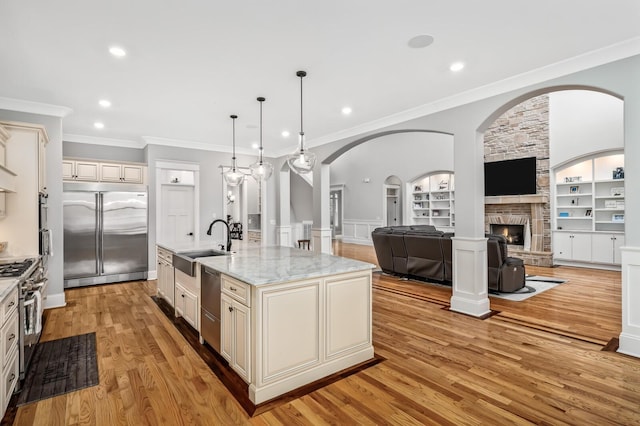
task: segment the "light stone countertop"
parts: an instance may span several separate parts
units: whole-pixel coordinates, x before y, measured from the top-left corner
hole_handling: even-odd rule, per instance
[[[255,247],[239,249],[237,253],[227,256],[220,256],[195,259],[201,264],[251,285],[257,286],[333,275],[341,273],[371,270],[376,265],[351,259],[289,247],[271,246],[273,247]]]
[[[1,279],[0,280],[0,301],[2,301],[5,297],[9,295],[12,290],[16,288],[18,283],[20,282],[19,278],[3,278]]]

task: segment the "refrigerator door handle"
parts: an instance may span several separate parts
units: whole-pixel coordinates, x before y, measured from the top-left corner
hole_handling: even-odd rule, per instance
[[[99,192],[98,196],[99,196],[98,204],[99,216],[98,233],[99,231],[99,249],[100,275],[104,275],[104,213],[104,207],[103,203],[104,203],[103,193]]]
[[[95,193],[95,224],[96,222],[95,231],[95,259],[96,267],[95,271],[99,273],[100,269],[100,212],[99,205],[100,207],[99,198],[99,193]]]

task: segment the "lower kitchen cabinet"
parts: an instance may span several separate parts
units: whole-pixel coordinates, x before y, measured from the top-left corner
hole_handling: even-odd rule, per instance
[[[251,320],[250,308],[224,293],[221,296],[222,307],[221,318],[222,327],[221,332],[221,355],[228,361],[230,366],[237,372],[240,377],[248,383],[250,382],[251,344]]]
[[[2,370],[2,379],[0,400],[3,416],[19,378],[18,337],[19,330],[18,303],[18,289],[16,288],[0,302],[0,320],[2,325],[0,331],[0,344],[1,348],[0,355],[0,366]]]
[[[192,326],[197,329],[198,297],[178,283],[175,284],[175,310],[177,315],[182,317]]]
[[[200,285],[200,281],[199,276],[193,277],[174,267],[175,287],[175,312],[176,316],[181,316],[193,327],[199,332],[200,330],[199,315],[200,307],[199,303]]]
[[[174,268],[172,262],[172,255],[169,251],[159,248],[158,248],[157,253],[158,265],[157,278],[158,296],[163,298],[173,307],[175,303],[174,299],[175,295],[175,291]]]

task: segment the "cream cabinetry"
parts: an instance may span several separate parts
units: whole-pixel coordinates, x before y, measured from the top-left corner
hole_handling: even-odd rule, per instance
[[[2,405],[2,413],[4,414],[17,383],[19,374],[18,343],[19,328],[18,305],[18,289],[14,288],[1,302],[0,311],[0,319],[2,326],[0,330],[0,365],[2,368],[2,385],[0,385],[2,392],[0,396],[0,402]]]
[[[45,160],[45,148],[48,140],[45,128],[41,125],[13,122],[0,122],[0,124],[9,135],[5,149],[5,159],[7,166],[14,170],[17,175],[15,182],[14,192],[6,194],[6,217],[0,221],[0,233],[3,241],[9,241],[12,253],[39,253],[40,240],[39,225],[39,215],[38,192],[46,191],[46,172],[43,167]],[[28,232],[24,230],[36,230],[36,232]]]
[[[139,165],[108,163],[100,163],[100,171],[101,181],[108,182],[140,183],[143,183],[144,167]]]
[[[624,239],[625,197],[624,174],[624,154],[613,152],[581,159],[554,170],[555,183],[552,187],[554,192],[552,213],[554,226],[554,260],[590,263],[584,266],[596,267],[600,264],[605,265],[620,265],[619,247]]]
[[[145,182],[146,166],[142,164],[128,163],[108,163],[89,160],[64,158],[63,163],[63,180],[79,181],[110,182],[129,183],[138,184]]]
[[[99,164],[100,163],[82,160],[72,160],[64,159],[62,168],[64,180],[87,181],[99,181]]]
[[[251,316],[250,305],[251,287],[245,283],[223,275],[221,285],[221,355],[228,361],[230,366],[249,384],[251,371],[250,365],[251,353]]]
[[[158,296],[164,298],[172,307],[175,306],[174,298],[175,296],[175,291],[174,268],[172,264],[172,253],[169,251],[159,247],[157,249],[157,254],[158,266],[157,277]]]
[[[199,276],[191,277],[178,269],[174,268],[175,284],[175,316],[182,317],[193,327],[198,331],[200,330],[199,323],[199,307],[200,282]]]
[[[371,270],[339,273],[322,277],[279,283],[260,285],[250,285],[222,273],[221,298],[221,355],[229,361],[229,365],[249,384],[249,398],[256,405],[304,385],[369,359],[373,357],[371,318]]]
[[[427,175],[409,184],[410,188],[411,196],[408,201],[410,203],[408,211],[411,211],[410,223],[415,225],[426,224],[433,225],[439,230],[455,227],[455,204],[454,177],[453,173],[436,173]]]

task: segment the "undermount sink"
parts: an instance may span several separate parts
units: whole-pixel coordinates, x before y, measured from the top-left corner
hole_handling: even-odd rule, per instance
[[[212,249],[203,249],[201,250],[197,250],[189,251],[173,254],[172,264],[177,269],[191,276],[195,276],[196,268],[196,258],[216,256],[223,256],[231,254],[228,252]]]

